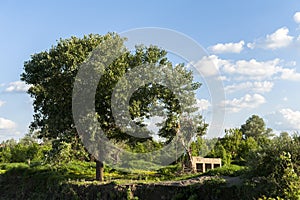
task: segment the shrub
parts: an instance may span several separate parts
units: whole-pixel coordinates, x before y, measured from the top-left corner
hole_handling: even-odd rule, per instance
[[[236,165],[225,165],[223,166],[218,168],[212,169],[206,172],[205,175],[216,176],[214,175],[221,176],[238,176],[243,174],[247,169],[247,167]]]

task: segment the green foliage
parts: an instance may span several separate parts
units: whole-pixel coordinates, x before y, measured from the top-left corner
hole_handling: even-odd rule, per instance
[[[166,167],[162,168],[159,169],[158,172],[160,175],[166,176],[173,177],[181,170],[182,166],[180,164],[176,164],[174,165],[170,165]]]
[[[280,187],[284,188],[283,189],[283,193],[285,198],[290,199],[295,199],[295,200],[300,198],[300,176],[296,173],[295,172],[295,168],[291,160],[291,154],[289,153],[285,153],[285,152],[281,155],[280,156],[281,161],[282,159],[282,164],[285,168],[284,167],[283,174],[281,180]]]
[[[242,125],[240,129],[237,128],[225,130],[225,135],[223,138],[219,138],[214,147],[207,157],[218,157],[222,158],[222,163],[229,165],[232,163],[244,165],[248,159],[251,153],[262,147],[270,142],[270,138],[272,130],[265,128],[265,123],[262,118],[256,115],[252,115],[249,119],[247,119],[246,123]]]
[[[123,75],[129,70],[145,64],[150,64],[154,66],[165,65],[172,71],[183,74],[186,80],[171,80],[174,81],[181,81],[181,84],[185,86],[187,93],[184,97],[190,99],[191,106],[195,100],[193,91],[199,88],[200,84],[192,83],[193,78],[192,73],[186,70],[183,65],[177,65],[173,67],[166,57],[167,52],[154,46],[147,47],[141,46],[137,46],[133,54],[123,46],[124,38],[120,38],[117,34],[110,33],[103,36],[97,35],[89,35],[82,38],[71,37],[70,39],[61,40],[48,51],[41,52],[33,55],[29,61],[25,62],[24,67],[24,71],[20,78],[27,83],[32,85],[28,92],[34,100],[34,120],[31,125],[32,129],[39,129],[39,138],[58,139],[59,137],[60,141],[70,142],[77,137],[72,115],[72,91],[75,78],[79,66],[88,56],[90,52],[105,41],[108,42],[118,41],[115,51],[123,53],[112,64],[106,67],[104,73],[101,77],[96,94],[96,98],[95,107],[99,117],[98,119],[103,129],[109,138],[114,138],[118,140],[133,139],[116,127],[112,116],[111,105],[111,98],[114,87]],[[133,118],[137,118],[149,117],[150,107],[148,106],[159,100],[164,103],[165,108],[169,110],[167,114],[168,118],[160,133],[162,137],[169,138],[174,136],[175,121],[176,115],[180,114],[179,103],[172,92],[167,87],[160,85],[150,84],[135,91],[130,100],[130,112]],[[103,53],[105,53],[104,49],[100,49]],[[124,97],[119,96],[120,100]]]
[[[257,199],[260,200],[285,200],[283,198],[277,197],[275,198],[263,196],[263,197]]]
[[[190,146],[191,152],[193,157],[194,156],[200,156],[204,157],[205,156],[209,153],[210,149],[208,142],[209,141],[201,137],[197,137],[196,141],[193,141]]]
[[[246,139],[241,141],[241,142],[239,146],[239,152],[238,154],[240,162],[243,161],[245,161],[249,158],[250,154],[258,149],[258,144],[253,137],[249,137]]]
[[[211,152],[207,155],[207,157],[220,158],[222,159],[222,163],[225,165],[229,165],[231,164],[232,156],[228,150],[227,152],[223,145],[221,140],[218,140],[215,145]]]
[[[300,195],[299,159],[300,153],[300,147],[298,137],[294,137],[294,139],[288,139],[282,136],[275,138],[269,144],[265,146],[261,149],[257,151],[252,153],[251,159],[249,160],[248,164],[252,170],[251,176],[255,177],[259,177],[260,183],[261,184],[266,186],[264,191],[266,195],[273,198],[278,197],[286,199],[299,199]]]
[[[32,162],[41,162],[45,160],[45,155],[49,150],[52,147],[47,144],[39,144],[34,140],[26,136],[23,138],[17,143],[10,140],[2,143],[2,147],[0,147],[0,162],[4,163],[15,162],[28,162],[29,165]]]
[[[212,169],[206,172],[205,171],[205,175],[216,176],[233,176],[231,177],[239,176],[243,174],[247,171],[247,167],[243,166],[235,165],[224,165],[224,166],[217,168]]]
[[[12,155],[11,154],[11,148],[6,146],[2,147],[0,149],[0,162],[7,163],[7,162],[11,162]]]
[[[247,119],[245,123],[246,124],[241,125],[240,131],[242,132],[244,138],[246,139],[250,137],[253,137],[256,141],[260,141],[259,144],[260,145],[264,145],[264,143],[268,137],[272,136],[272,129],[268,128],[266,128],[266,125],[263,119],[260,117],[256,115],[253,115]]]
[[[39,148],[39,144],[35,143],[34,143],[30,145],[25,145],[21,143],[18,143],[15,147],[11,149],[11,162],[26,162],[24,161],[32,160],[37,156]]]
[[[132,118],[138,126],[145,127],[144,120],[153,116],[166,116],[166,121],[161,124],[159,134],[168,144],[178,132],[179,123],[178,118],[186,111],[196,111],[194,105],[196,101],[195,92],[202,84],[193,82],[193,75],[191,71],[187,70],[183,64],[174,65],[167,60],[166,51],[154,46],[137,46],[135,50],[131,51],[125,48],[124,43],[125,39],[114,33],[109,33],[103,36],[91,34],[82,38],[73,37],[60,40],[48,50],[32,55],[30,59],[24,63],[24,70],[20,79],[31,86],[28,92],[33,99],[34,114],[31,126],[32,132],[36,131],[38,138],[52,141],[52,151],[48,155],[48,159],[57,164],[62,165],[75,158],[84,160],[88,159],[80,141],[75,125],[72,113],[72,95],[83,95],[72,90],[80,66],[84,63],[96,74],[103,70],[95,95],[95,103],[96,119],[107,137],[116,142],[124,142],[133,147],[133,151],[143,153],[160,147],[156,144],[150,145],[140,145],[146,141],[154,142],[152,132],[146,131],[147,135],[140,138],[125,134],[121,128],[116,125],[112,110],[112,96],[116,85],[126,73],[139,66],[150,66],[154,69],[164,68],[166,75],[177,74],[182,75],[174,77],[165,76],[165,83],[173,82],[177,84],[177,89],[184,88],[184,90],[180,90],[184,104],[178,100],[174,92],[163,84],[149,83],[136,89],[130,99],[128,109]],[[195,116],[195,134],[204,135],[207,125],[203,121],[201,116]],[[87,140],[94,141],[99,136],[97,131],[89,131],[90,136]],[[120,55],[110,63],[108,57],[115,53]],[[124,82],[121,89],[127,89],[132,82]],[[124,100],[125,96],[120,93],[117,97],[119,103]],[[90,80],[77,80],[86,84]],[[92,51],[101,52],[98,54],[91,54]],[[107,66],[99,61],[109,62]],[[132,166],[136,163],[127,163]],[[84,131],[92,129],[91,126]],[[115,151],[110,153],[115,155]],[[187,104],[186,108],[182,107]]]

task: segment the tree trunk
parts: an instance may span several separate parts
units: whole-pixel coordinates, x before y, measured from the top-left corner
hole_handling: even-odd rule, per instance
[[[195,173],[195,169],[193,168],[192,161],[193,161],[192,158],[192,153],[190,148],[187,143],[186,143],[182,134],[180,130],[180,122],[177,126],[177,136],[179,136],[182,144],[187,154],[187,163],[186,163],[188,168],[191,169],[192,172]]]
[[[96,160],[96,180],[101,182],[105,179],[103,177],[104,175],[104,166],[103,162]]]
[[[185,148],[188,158],[188,162],[187,160],[188,164],[187,162],[188,167],[193,171],[191,172],[195,173],[196,172],[194,168],[193,169],[192,160],[193,162],[192,158],[193,160],[192,156],[191,149],[188,147]]]

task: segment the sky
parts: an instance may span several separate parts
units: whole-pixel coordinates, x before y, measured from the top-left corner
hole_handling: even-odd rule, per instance
[[[225,114],[223,128],[238,127],[246,121],[251,115],[256,114],[264,118],[268,127],[273,128],[276,132],[287,131],[292,132],[300,129],[300,94],[298,90],[300,85],[300,5],[299,0],[265,0],[241,1],[237,0],[219,1],[215,0],[191,1],[165,0],[139,1],[135,0],[127,1],[81,1],[77,0],[67,1],[25,1],[3,0],[0,5],[0,141],[12,138],[18,139],[26,134],[33,115],[32,100],[26,92],[29,87],[20,81],[20,75],[23,71],[24,62],[30,59],[30,55],[49,49],[61,38],[68,38],[72,36],[81,37],[86,34],[95,33],[103,35],[110,31],[119,33],[137,28],[152,27],[164,28],[182,33],[191,38],[204,48],[208,54],[199,60],[193,60],[193,65],[201,71],[203,76],[210,76],[213,71],[202,69],[206,62],[213,62],[220,74],[226,96],[223,102],[225,106]],[[201,107],[203,116],[209,120],[212,108],[211,98],[203,86],[204,93],[197,93],[198,102]]]

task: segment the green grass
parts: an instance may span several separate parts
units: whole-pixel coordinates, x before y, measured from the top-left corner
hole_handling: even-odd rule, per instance
[[[235,176],[241,173],[245,170],[245,167],[235,165],[225,166],[211,170],[205,173],[187,174],[179,174],[181,168],[177,165],[168,166],[157,171],[134,170],[126,171],[122,171],[113,169],[108,166],[105,166],[104,175],[105,182],[95,181],[95,162],[90,162],[72,161],[55,167],[48,164],[34,163],[30,165],[26,163],[0,163],[0,193],[3,194],[0,199],[46,199],[55,193],[55,198],[61,198],[60,194],[71,194],[74,188],[80,187],[82,191],[85,188],[94,188],[98,185],[106,184],[119,185],[138,184],[140,183],[147,184],[173,180],[174,181],[184,180],[206,175],[213,176],[220,175]],[[219,181],[212,180],[205,184],[214,185],[220,185]]]
[[[243,174],[247,171],[247,167],[243,166],[235,165],[225,165],[219,168],[212,169],[204,173],[203,175],[216,176],[230,176],[234,177],[235,176],[239,176]]]
[[[29,166],[28,164],[24,163],[0,163],[0,172],[1,176],[21,176],[24,178],[33,177],[37,179],[42,178],[48,177],[59,182],[64,181],[86,181],[93,182],[95,177],[95,162],[89,162],[73,161],[57,167],[55,167],[45,164],[45,165],[33,163]],[[224,166],[220,168],[216,168],[205,173],[187,174],[178,174],[180,167],[177,165],[171,165],[156,171],[137,170],[123,171],[115,170],[106,165],[104,172],[104,178],[106,183],[114,181],[119,183],[134,182],[145,183],[165,181],[172,180],[183,180],[193,178],[204,175],[213,176],[238,176],[244,173],[246,169],[246,167],[235,165]]]

